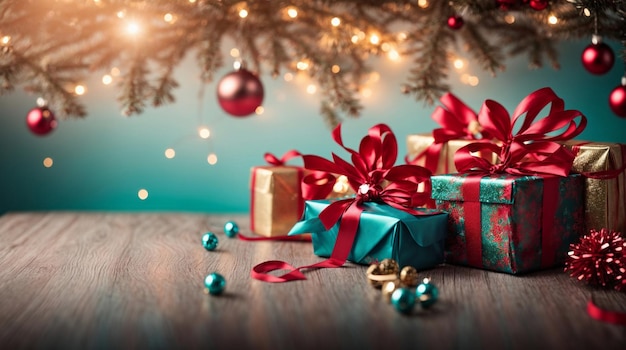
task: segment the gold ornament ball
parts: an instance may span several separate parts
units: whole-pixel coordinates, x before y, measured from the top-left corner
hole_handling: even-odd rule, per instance
[[[399,266],[398,264],[395,260],[388,258],[382,260],[379,265],[380,274],[387,275],[395,274],[396,276],[399,272]]]
[[[418,285],[419,284],[418,277],[418,273],[416,269],[414,267],[410,266],[404,266],[400,272],[400,280],[405,286],[410,287],[414,287]]]
[[[383,283],[382,288],[382,296],[384,300],[388,303],[392,302],[391,301],[391,297],[393,293],[396,289],[400,287],[400,283],[401,284],[399,280],[390,280],[392,281],[387,281]]]
[[[383,285],[381,281],[377,281],[372,279],[371,276],[377,275],[380,273],[379,268],[379,264],[375,263],[369,266],[366,272],[369,284],[373,286],[374,287],[379,288]]]

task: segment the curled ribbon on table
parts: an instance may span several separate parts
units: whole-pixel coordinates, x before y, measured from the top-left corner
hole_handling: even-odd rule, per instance
[[[413,165],[402,165],[394,166],[398,153],[396,137],[386,124],[378,124],[369,129],[368,134],[361,141],[358,151],[344,146],[341,136],[341,124],[332,131],[332,139],[351,155],[352,164],[333,153],[333,161],[314,155],[302,155],[306,169],[331,173],[346,176],[350,185],[356,191],[356,197],[335,201],[329,204],[319,215],[320,220],[327,230],[339,222],[340,224],[336,242],[330,257],[322,262],[296,268],[282,261],[268,261],[255,266],[251,272],[251,277],[267,282],[284,282],[307,279],[300,270],[316,268],[334,268],[342,266],[348,257],[356,235],[364,202],[379,202],[414,215],[433,215],[415,210],[416,207],[426,204],[430,198],[430,171],[424,167]],[[271,275],[269,272],[282,269],[291,270],[280,276]],[[383,188],[384,180],[389,184]]]
[[[424,159],[424,166],[434,174],[436,172],[441,153],[444,145],[449,141],[456,139],[474,140],[487,139],[492,138],[481,125],[475,112],[454,95],[450,93],[446,93],[439,99],[443,106],[437,106],[430,117],[442,127],[433,130],[432,134],[434,141],[426,149],[419,153],[412,159],[405,157],[406,164],[416,164],[419,160]],[[445,173],[448,173],[447,163],[445,163]]]
[[[557,199],[559,195],[559,177],[569,176],[575,155],[565,147],[557,142],[571,139],[580,134],[586,126],[586,117],[576,110],[565,110],[563,101],[549,88],[543,88],[532,93],[522,100],[511,117],[502,105],[492,100],[485,101],[478,115],[478,119],[484,131],[501,143],[481,142],[471,143],[459,149],[454,155],[455,165],[459,171],[471,174],[465,178],[461,188],[464,200],[464,212],[481,213],[480,192],[480,181],[482,177],[493,174],[532,175],[541,176],[544,182],[542,204],[543,217],[542,222],[542,232],[547,238],[554,227],[553,220],[557,207]],[[473,265],[482,266],[481,215],[466,215],[465,226],[468,262]],[[542,242],[542,266],[550,266],[554,261],[555,243],[545,238]],[[494,153],[499,160],[494,164],[477,154]],[[540,112],[549,105],[550,109],[545,117],[537,119]],[[519,120],[522,124],[515,133],[514,129]]]
[[[299,203],[298,211],[301,213],[304,207],[304,200],[323,199],[327,197],[333,190],[336,178],[333,174],[321,171],[309,171],[305,173],[304,168],[298,167],[300,183],[298,196],[302,199]],[[289,150],[279,158],[273,154],[268,152],[264,153],[264,158],[267,163],[272,166],[287,166],[287,162],[302,155],[298,150]],[[279,236],[275,237],[248,237],[238,233],[237,237],[242,240],[250,241],[267,240],[283,240],[296,241],[311,240],[300,237]],[[253,171],[251,188],[255,189],[255,173]],[[251,201],[251,205],[250,212],[252,216],[254,212],[254,201]],[[254,230],[254,221],[251,215],[250,225],[253,232]]]

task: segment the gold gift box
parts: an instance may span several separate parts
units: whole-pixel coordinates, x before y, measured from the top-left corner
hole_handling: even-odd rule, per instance
[[[585,178],[585,221],[587,230],[594,229],[598,230],[605,228],[626,233],[626,174],[622,171],[617,177],[608,179],[601,179]],[[624,149],[622,145],[617,143],[606,143],[572,140],[563,143],[577,153],[572,170],[580,173],[595,172],[620,169],[624,166]]]
[[[253,233],[267,237],[286,236],[295,223],[301,219],[304,202],[301,191],[301,181],[309,172],[301,167],[285,166],[259,166],[251,168],[251,178],[250,185],[251,191],[250,214],[250,228]],[[348,196],[354,193],[347,183],[347,179],[343,176],[338,176],[332,192],[325,198],[318,199],[336,199]]]
[[[457,150],[470,143],[476,142],[476,140],[453,139],[443,144],[439,158],[437,168],[433,175],[437,175],[458,172],[454,163],[454,155]],[[407,136],[407,151],[409,159],[412,159],[432,145],[435,141],[431,133],[424,133],[422,134],[411,134]],[[416,165],[425,166],[425,157],[423,157],[417,161]],[[487,159],[494,164],[497,162],[497,157],[495,153],[491,159],[487,158]]]

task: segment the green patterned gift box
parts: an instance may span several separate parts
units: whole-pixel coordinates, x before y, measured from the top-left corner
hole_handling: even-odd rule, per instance
[[[549,176],[522,176],[505,174],[479,175],[470,173],[432,176],[433,191],[432,196],[436,201],[437,208],[449,213],[448,233],[445,242],[445,262],[513,274],[523,273],[559,266],[564,262],[570,244],[584,233],[584,182],[582,176],[574,174],[567,177]]]

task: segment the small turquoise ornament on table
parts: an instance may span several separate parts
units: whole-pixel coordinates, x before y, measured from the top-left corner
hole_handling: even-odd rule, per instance
[[[410,289],[405,287],[395,289],[391,296],[391,302],[395,309],[400,312],[406,314],[410,313],[414,307],[416,298],[416,294]]]
[[[237,224],[233,221],[228,221],[224,226],[224,232],[229,238],[233,238],[238,234],[239,230],[239,228]]]
[[[208,251],[212,251],[215,250],[218,244],[218,239],[216,235],[212,232],[208,232],[203,235],[202,240],[203,247]]]
[[[221,294],[224,290],[226,285],[226,281],[224,277],[218,273],[214,272],[208,275],[207,275],[204,281],[205,286],[208,292],[212,295],[217,295]]]
[[[425,278],[422,283],[417,286],[415,294],[420,303],[423,308],[428,308],[436,303],[438,299],[439,295],[439,291],[437,287],[433,284],[432,284],[428,278]]]

